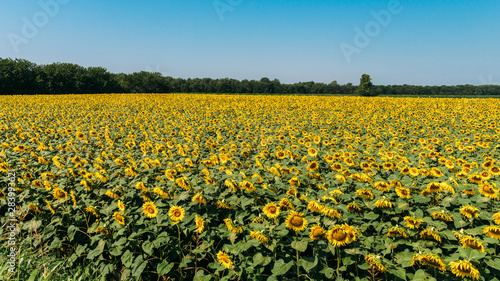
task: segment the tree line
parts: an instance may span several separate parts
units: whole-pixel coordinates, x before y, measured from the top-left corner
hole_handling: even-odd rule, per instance
[[[22,59],[0,58],[0,94],[4,95],[17,94],[62,94],[125,93],[172,93],[176,92],[189,93],[250,93],[287,94],[327,94],[350,95],[362,94],[358,86],[349,83],[342,85],[334,81],[330,83],[304,82],[285,84],[276,79],[263,78],[259,80],[239,80],[227,78],[218,79],[204,78],[184,79],[165,76],[157,72],[148,72],[144,71],[127,74],[123,73],[115,74],[102,67],[84,67],[70,63],[56,63],[41,65]],[[436,95],[462,95],[466,96],[481,95],[500,95],[500,85],[483,85],[479,86],[467,85],[447,86],[381,85],[372,85],[370,95],[417,95],[421,96]]]

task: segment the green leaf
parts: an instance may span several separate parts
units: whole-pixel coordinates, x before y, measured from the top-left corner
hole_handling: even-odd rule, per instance
[[[402,268],[397,268],[399,269],[388,269],[388,272],[404,280],[406,280],[406,270]]]
[[[323,273],[324,274],[326,278],[331,279],[332,279],[335,273],[335,270],[332,268],[327,267],[323,269],[320,273]]]
[[[98,256],[104,251],[105,241],[100,241],[95,249],[91,250],[88,254],[86,258],[91,260]]]
[[[426,272],[424,270],[420,269],[418,270],[417,270],[412,280],[415,281],[425,281],[427,276]]]
[[[142,249],[143,249],[145,253],[149,254],[147,255],[152,255],[154,250],[154,246],[152,242],[148,241],[145,241],[142,245]]]
[[[165,275],[169,273],[173,267],[174,265],[174,263],[170,263],[166,260],[162,260],[157,266],[157,271],[159,276]]]
[[[275,264],[272,270],[273,275],[278,276],[282,275],[288,272],[293,265],[293,261],[291,261],[287,263],[284,262],[283,259],[279,259]]]
[[[294,249],[298,250],[298,251],[302,252],[306,251],[308,244],[306,241],[294,241],[291,243],[291,247]]]
[[[301,258],[299,262],[302,267],[309,273],[309,271],[315,267],[318,263],[318,259],[316,255],[314,258],[310,257],[305,257]]]
[[[131,267],[132,263],[134,259],[133,253],[128,250],[122,255],[121,259],[123,263],[126,267]]]
[[[380,215],[373,213],[375,212],[368,212],[370,213],[366,213],[364,217],[365,219],[370,220],[374,220],[378,218],[379,216]]]
[[[139,266],[133,268],[132,271],[132,276],[137,277],[139,277],[142,273],[147,265],[147,261],[143,261]]]

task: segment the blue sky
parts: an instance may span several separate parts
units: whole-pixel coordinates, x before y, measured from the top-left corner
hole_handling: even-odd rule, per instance
[[[454,85],[459,84],[500,84],[500,0],[466,1],[389,0],[379,1],[334,1],[318,0],[314,1],[278,0],[274,1],[246,0],[160,0],[138,1],[108,0],[103,1],[89,0],[1,0],[0,5],[0,57],[23,58],[41,64],[56,62],[70,62],[85,66],[102,66],[113,72],[158,71],[165,75],[186,78],[204,77],[245,79],[276,78],[285,83],[304,81],[351,83],[358,84],[360,76],[365,72],[371,76],[374,84]]]

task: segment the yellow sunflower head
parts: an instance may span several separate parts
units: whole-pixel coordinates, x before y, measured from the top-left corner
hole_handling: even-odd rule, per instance
[[[454,262],[450,262],[449,265],[452,271],[452,273],[459,277],[463,278],[468,277],[475,279],[479,279],[479,271],[468,261],[462,260]]]
[[[169,210],[168,214],[172,221],[176,222],[175,223],[179,222],[184,219],[185,215],[185,211],[182,207],[176,206],[172,206]]]
[[[154,203],[152,202],[145,202],[143,205],[143,214],[144,214],[149,218],[155,218],[158,214],[158,210]]]
[[[233,263],[229,257],[228,255],[221,251],[219,251],[217,255],[217,258],[220,264],[221,264],[227,269],[231,268],[233,264]]]
[[[114,216],[114,218],[119,224],[124,225],[125,225],[125,220],[124,216],[120,213],[119,212],[115,212],[113,216]]]
[[[66,200],[67,198],[67,192],[61,189],[57,188],[55,188],[54,191],[54,197],[57,199],[61,199]]]
[[[268,204],[264,206],[263,211],[266,216],[270,218],[276,218],[280,213],[280,207],[279,207],[274,203],[268,203]]]
[[[495,239],[500,240],[500,227],[498,226],[488,226],[483,228],[483,233],[484,233],[490,237]]]
[[[285,222],[287,227],[297,232],[305,230],[308,224],[307,220],[303,217],[303,214],[298,212],[292,211],[287,218]]]
[[[309,236],[312,241],[319,239],[320,239],[324,238],[326,233],[321,226],[317,225],[315,225],[310,229],[310,233]]]

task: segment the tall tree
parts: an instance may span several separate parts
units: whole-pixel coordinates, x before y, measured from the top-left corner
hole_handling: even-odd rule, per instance
[[[371,79],[369,75],[365,74],[364,73],[360,79],[360,84],[358,88],[358,92],[363,96],[369,96],[373,95]]]

